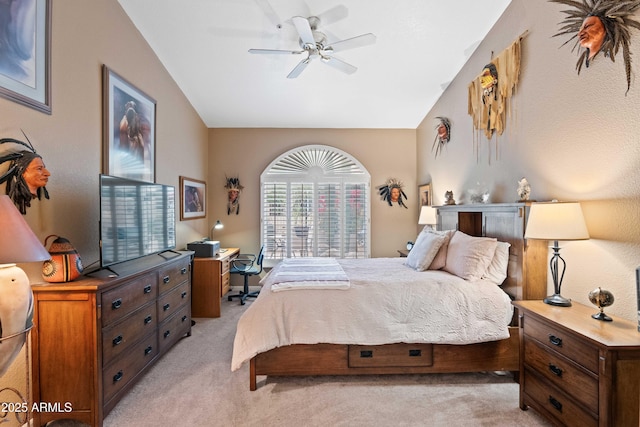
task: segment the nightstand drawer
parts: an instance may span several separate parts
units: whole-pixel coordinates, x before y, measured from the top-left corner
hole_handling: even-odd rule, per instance
[[[598,379],[596,375],[586,370],[580,368],[571,361],[541,345],[536,341],[525,336],[524,340],[525,358],[525,364],[530,368],[539,373],[561,389],[569,393],[576,399],[580,401],[595,412],[598,413]],[[525,381],[525,391],[528,391],[528,383]]]
[[[597,374],[598,372],[598,349],[577,337],[552,324],[546,324],[530,316],[524,323],[524,334],[537,340],[545,346],[572,360]]]
[[[598,427],[598,421],[595,417],[582,409],[575,403],[563,392],[546,381],[537,376],[533,371],[525,368],[525,395],[534,401],[529,403],[525,397],[525,402],[536,408],[547,412],[567,426],[576,426],[587,427],[589,426]]]

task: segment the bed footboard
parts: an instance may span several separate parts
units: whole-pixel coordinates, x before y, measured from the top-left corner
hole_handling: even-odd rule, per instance
[[[519,371],[519,327],[509,327],[510,337],[504,340],[465,345],[431,344],[409,344],[403,343],[372,346],[331,344],[301,344],[279,347],[257,355],[250,360],[250,390],[257,390],[257,375],[278,376],[362,375],[377,374],[408,374],[474,372],[487,371]]]

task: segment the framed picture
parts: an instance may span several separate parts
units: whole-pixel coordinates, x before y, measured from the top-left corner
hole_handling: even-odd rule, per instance
[[[155,155],[156,101],[134,86],[105,65],[103,69],[103,169],[105,174],[149,182],[155,182]]]
[[[421,206],[431,206],[432,204],[431,184],[425,184],[419,186],[420,207]]]
[[[180,177],[180,220],[187,220],[207,217],[206,216],[206,182],[181,176]]]
[[[51,91],[50,82],[51,60],[50,56],[51,48],[51,0],[37,0],[33,1],[0,1],[0,26],[2,30],[0,34],[0,96],[51,115]]]

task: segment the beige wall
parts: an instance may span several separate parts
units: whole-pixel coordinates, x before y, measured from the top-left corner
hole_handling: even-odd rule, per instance
[[[491,190],[493,202],[511,202],[516,200],[517,179],[526,176],[532,187],[532,199],[543,200],[555,199],[581,201],[592,240],[560,244],[567,265],[562,294],[588,305],[588,292],[599,286],[615,293],[615,304],[606,311],[637,320],[635,268],[640,266],[640,131],[640,83],[636,78],[626,96],[626,81],[621,53],[614,63],[601,56],[578,75],[575,70],[577,55],[571,52],[572,43],[560,48],[566,38],[552,37],[565,15],[559,12],[567,7],[542,0],[514,0],[505,13],[419,127],[417,143],[418,180],[433,181],[435,203],[442,203],[444,191],[452,189],[457,198],[479,182]],[[523,41],[521,78],[511,105],[512,114],[503,135],[489,142],[480,136],[479,150],[475,151],[471,120],[467,113],[467,85],[494,56],[498,54],[527,29],[528,33]],[[443,154],[436,158],[430,153],[437,116],[449,117],[452,123],[452,137]],[[637,75],[640,31],[632,30],[632,67]]]
[[[66,0],[52,2],[52,115],[47,115],[0,97],[0,137],[23,138],[20,129],[24,130],[45,162],[52,175],[47,186],[51,200],[34,201],[26,216],[28,223],[42,242],[48,234],[57,234],[68,238],[79,252],[85,266],[98,261],[98,177],[102,169],[102,85],[101,68],[104,63],[157,101],[156,182],[178,186],[180,174],[199,179],[206,179],[207,167],[208,136],[206,127],[122,9],[116,0]],[[182,246],[208,230],[207,220],[177,222],[178,246]],[[23,266],[33,281],[40,281],[40,263]],[[9,372],[1,381],[8,380]],[[4,185],[0,190],[4,194]]]
[[[209,172],[209,208],[210,222],[220,219],[226,227],[214,236],[223,246],[240,247],[243,251],[254,253],[259,250],[260,228],[260,175],[270,163],[282,154],[300,145],[317,144],[332,146],[348,153],[360,161],[371,175],[372,192],[371,197],[371,252],[374,257],[397,256],[397,250],[405,247],[407,240],[415,240],[418,214],[416,175],[415,145],[416,135],[415,130],[365,130],[343,129],[210,129]],[[384,184],[388,178],[396,178],[404,182],[408,200],[408,210],[395,205],[391,207],[380,199],[375,187]],[[241,195],[239,215],[226,216],[226,205],[225,176],[238,176],[244,189]]]

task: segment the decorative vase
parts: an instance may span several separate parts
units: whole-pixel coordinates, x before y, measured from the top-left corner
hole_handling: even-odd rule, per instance
[[[50,282],[67,282],[72,281],[80,276],[83,271],[81,259],[77,251],[68,240],[62,237],[54,235],[50,235],[45,240],[45,248],[49,237],[56,237],[48,250],[51,255],[51,259],[44,262],[43,265],[42,275],[45,281]]]
[[[1,264],[0,270],[0,377],[2,377],[24,345],[27,333],[33,324],[33,296],[28,278],[24,271],[13,264]]]
[[[604,308],[612,305],[614,301],[614,295],[609,291],[603,290],[599,287],[588,294],[590,302],[599,308],[601,310],[597,313],[592,315],[591,317],[597,320],[606,321],[612,321],[612,318],[608,316],[604,313]]]

